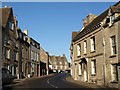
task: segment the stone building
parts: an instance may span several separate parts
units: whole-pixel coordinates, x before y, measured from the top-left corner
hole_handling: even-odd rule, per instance
[[[18,31],[18,39],[17,39],[19,50],[19,57],[18,55],[19,61],[19,73],[18,78],[25,78],[30,77],[30,72],[31,74],[30,69],[31,65],[30,56],[30,49],[29,51],[30,45],[30,38],[27,34],[27,33],[21,31],[21,29],[16,30]]]
[[[48,65],[49,61],[49,56],[48,52],[46,52],[41,46],[40,48],[40,73],[41,77],[43,75],[48,75],[49,73]]]
[[[31,75],[34,76],[40,76],[40,44],[32,38],[30,38],[30,56],[31,68],[30,66],[31,70]]]
[[[50,56],[49,59],[49,69],[50,73],[55,72],[53,73],[58,73],[64,71],[69,71],[70,69],[69,64],[65,55],[64,53],[63,56]]]
[[[110,87],[113,87],[118,88],[120,84],[120,55],[119,57],[120,51],[120,36],[119,38],[120,30],[120,2],[118,2],[118,3],[112,6],[98,16],[92,15],[94,14],[90,14],[83,20],[83,24],[84,26],[82,30],[76,33],[77,32],[73,32],[72,35],[72,40],[70,48],[71,52],[72,71],[72,75],[75,80],[79,80],[85,82],[90,82],[95,83],[99,85],[106,85]]]
[[[17,76],[18,70],[18,48],[16,40],[17,39],[16,35],[17,31],[17,22],[16,18],[13,14],[13,11],[11,7],[6,7],[4,8],[0,8],[0,10],[2,13],[2,67],[5,68],[9,69],[11,72],[13,76]]]

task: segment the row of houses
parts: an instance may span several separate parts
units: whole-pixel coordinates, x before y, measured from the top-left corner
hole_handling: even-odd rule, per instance
[[[117,3],[109,8],[108,9],[98,16],[94,15],[95,14],[90,14],[84,19],[83,20],[83,27],[80,31],[76,32],[72,32],[72,37],[70,49],[71,53],[71,61],[72,65],[71,67],[72,73],[71,71],[72,77],[76,80],[77,80],[85,82],[95,83],[98,85],[106,85],[110,87],[120,88],[120,2]]]
[[[51,56],[50,55],[49,66],[49,72],[52,73],[57,73],[55,72],[59,73],[64,72],[70,73],[70,63],[68,63],[67,59],[64,53],[63,56],[53,56],[55,55]]]
[[[49,58],[51,62],[53,60],[51,59],[50,58],[49,53],[44,50],[41,46],[39,42],[38,42],[28,35],[28,30],[21,30],[18,25],[18,21],[15,16],[14,16],[12,7],[5,7],[0,9],[0,13],[2,16],[2,68],[6,68],[9,69],[13,76],[14,76],[19,79],[24,78],[36,77],[44,75],[48,75],[49,73]],[[67,60],[66,58],[66,61],[68,64]],[[52,66],[52,63],[51,64]]]
[[[28,30],[24,30],[24,33],[18,26],[18,22],[16,18],[13,13],[13,11],[11,7],[6,7],[1,9],[2,14],[2,66],[3,68],[7,68],[11,71],[12,75],[18,77],[18,78],[29,77],[33,75],[38,76],[40,76],[40,72],[39,74],[40,68],[40,60],[39,62],[40,54],[40,44],[32,38],[28,36]]]

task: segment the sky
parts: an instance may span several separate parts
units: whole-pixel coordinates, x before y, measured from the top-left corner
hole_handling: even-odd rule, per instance
[[[21,29],[23,31],[24,29],[28,29],[28,32],[29,36],[36,40],[36,41],[40,43],[41,47],[51,55],[62,56],[64,53],[70,63],[70,48],[72,33],[74,31],[80,31],[83,25],[83,20],[87,15],[91,13],[96,15],[100,15],[102,13],[112,5],[116,4],[114,3],[116,2],[6,2],[1,4],[4,6],[12,6],[14,15],[16,16],[18,21],[18,25]]]

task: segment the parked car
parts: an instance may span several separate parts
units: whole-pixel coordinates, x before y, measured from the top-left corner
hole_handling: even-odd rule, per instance
[[[13,82],[14,78],[11,73],[7,68],[2,68],[2,83],[3,85],[10,84]]]

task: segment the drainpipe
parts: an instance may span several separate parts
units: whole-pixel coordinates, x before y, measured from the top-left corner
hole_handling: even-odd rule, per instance
[[[105,80],[106,76],[106,72],[105,63],[105,41],[103,36],[103,49],[104,47],[103,59],[104,63],[103,61],[103,74],[104,72],[103,76],[104,80],[103,78],[104,82],[104,85],[106,85],[106,81]]]
[[[104,33],[104,29],[101,25],[101,27],[103,38],[103,43],[102,41],[103,49],[104,49],[103,52],[103,75],[104,85],[106,85],[106,71],[105,58],[105,37]],[[101,22],[101,24],[102,24],[102,23]]]

